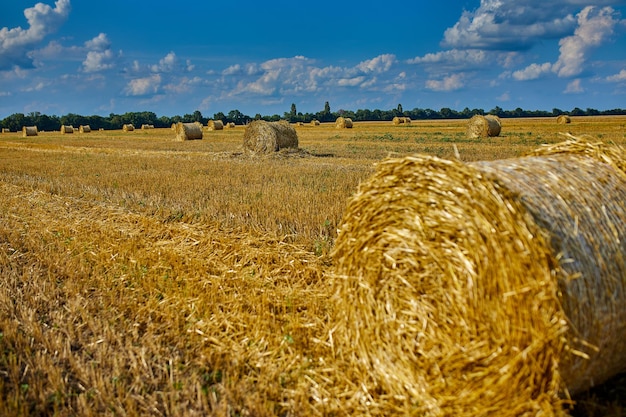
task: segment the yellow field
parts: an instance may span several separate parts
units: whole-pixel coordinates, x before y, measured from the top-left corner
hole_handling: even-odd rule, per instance
[[[297,126],[301,152],[252,157],[242,152],[243,126],[221,131],[205,131],[202,141],[175,142],[171,129],[77,133],[42,132],[36,137],[21,138],[21,133],[0,133],[0,415],[215,415],[232,416],[343,415],[351,412],[349,399],[333,388],[342,375],[342,366],[333,353],[334,306],[329,302],[332,290],[327,274],[333,264],[329,254],[347,201],[362,180],[370,176],[377,160],[419,152],[467,161],[517,157],[545,143],[561,142],[564,132],[624,145],[626,141],[626,117],[574,117],[569,125],[557,125],[554,119],[504,119],[500,137],[477,140],[465,139],[466,120],[420,121],[398,126],[389,123],[356,123],[353,129],[335,129],[333,125]],[[626,415],[624,378],[608,394],[586,393],[572,415]]]

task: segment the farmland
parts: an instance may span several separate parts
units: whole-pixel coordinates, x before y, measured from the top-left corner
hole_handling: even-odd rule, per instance
[[[332,304],[331,253],[347,200],[374,170],[374,164],[386,158],[420,153],[469,161],[515,158],[543,144],[561,142],[566,132],[622,145],[626,144],[626,117],[574,117],[569,125],[557,125],[554,119],[503,119],[499,138],[466,139],[466,120],[417,121],[396,127],[390,123],[356,123],[352,129],[337,129],[331,124],[297,126],[300,152],[283,151],[269,156],[248,155],[241,147],[244,127],[204,132],[203,140],[176,142],[170,129],[95,131],[87,134],[47,132],[23,139],[20,133],[2,133],[0,142],[0,415],[239,415],[340,415],[353,412],[349,393],[334,388],[358,385],[359,381],[345,381],[343,364],[333,352],[336,306]],[[608,387],[580,396],[573,415],[622,415],[626,414],[624,376]]]

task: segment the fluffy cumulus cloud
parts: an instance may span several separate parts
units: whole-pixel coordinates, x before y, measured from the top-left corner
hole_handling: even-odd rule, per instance
[[[445,31],[442,46],[449,48],[470,49],[514,50],[529,48],[540,39],[553,38],[560,38],[572,31],[576,23],[573,13],[576,9],[576,1],[558,1],[546,2],[542,0],[481,0],[480,6],[474,11],[465,11],[455,25]]]
[[[175,52],[169,52],[166,56],[159,61],[159,63],[151,66],[151,71],[156,73],[159,72],[172,72],[177,66],[177,58]]]
[[[85,47],[87,50],[87,54],[85,59],[82,64],[83,71],[88,73],[93,72],[97,72],[109,69],[114,66],[114,55],[111,49],[111,44],[105,33],[100,33],[98,36],[86,42]]]
[[[457,73],[458,74],[453,74],[443,78],[442,80],[430,80],[426,81],[425,87],[430,90],[444,92],[454,91],[462,88],[464,84],[464,78],[463,74]]]
[[[578,15],[578,26],[575,31],[574,35],[563,38],[559,43],[560,47],[560,55],[558,60],[554,66],[554,70],[560,77],[569,77],[578,75],[582,72],[589,53],[592,49],[601,45],[613,35],[615,27],[619,21],[614,10],[610,7],[605,7],[601,9],[593,6],[587,6]]]
[[[149,76],[130,80],[128,83],[125,91],[127,95],[132,96],[144,96],[158,93],[161,83],[162,79],[160,74],[154,74]]]
[[[534,63],[521,70],[515,71],[512,75],[514,79],[521,81],[536,79],[553,72],[560,77],[574,77],[580,75],[584,70],[591,51],[607,42],[615,32],[615,28],[619,23],[619,19],[615,11],[610,7],[599,8],[594,6],[586,6],[577,16],[577,26],[572,35],[564,37],[559,41],[559,57],[555,63],[548,62],[540,64]],[[580,92],[573,88],[573,92]]]
[[[606,77],[606,80],[610,82],[626,82],[626,69],[623,69],[617,74]]]
[[[28,57],[28,53],[38,46],[39,43],[48,35],[57,31],[62,24],[66,21],[71,9],[70,0],[57,0],[54,8],[44,3],[38,3],[34,6],[24,10],[24,14],[27,20],[29,27],[25,29],[19,26],[11,29],[4,27],[0,29],[0,70],[6,70],[15,67],[32,67],[32,60]]]
[[[524,69],[513,72],[512,77],[516,80],[521,81],[532,80],[537,79],[548,73],[552,72],[552,64],[548,62],[541,64],[532,64]]]
[[[327,66],[323,67],[318,66],[316,61],[302,56],[297,56],[290,58],[279,58],[266,61],[260,64],[234,65],[229,67],[222,72],[223,83],[228,84],[228,79],[237,79],[237,84],[228,95],[232,96],[246,94],[261,96],[275,96],[289,94],[300,94],[317,92],[334,88],[343,88],[368,90],[375,89],[383,91],[389,91],[389,85],[379,85],[379,81],[386,80],[390,83],[394,82],[392,77],[387,76],[397,61],[396,56],[392,54],[383,54],[368,60],[362,61],[352,67]]]

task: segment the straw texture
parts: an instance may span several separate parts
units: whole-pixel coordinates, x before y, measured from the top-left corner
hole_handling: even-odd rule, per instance
[[[411,123],[411,119],[408,117],[399,117],[397,116],[393,118],[392,123],[395,125],[405,124],[409,124]]]
[[[475,115],[468,121],[467,134],[467,138],[482,138],[499,136],[501,132],[501,122],[498,116],[488,115],[484,116],[480,115]]]
[[[38,131],[37,126],[23,126],[22,131],[22,135],[23,137],[32,136],[36,136],[38,135]]]
[[[335,126],[337,128],[352,128],[353,124],[352,119],[348,118],[345,118],[340,116],[336,119]]]
[[[248,125],[244,133],[243,142],[244,149],[255,154],[269,154],[287,148],[298,148],[298,136],[295,128],[285,121],[272,122],[268,122],[261,120],[255,120]]]
[[[569,394],[599,383],[626,369],[626,271],[625,260],[626,176],[622,149],[570,140],[560,145],[541,149],[524,158],[466,164],[423,155],[383,161],[372,178],[361,185],[347,208],[333,254],[335,262],[333,276],[339,308],[338,324],[333,337],[337,354],[347,363],[343,390],[359,413],[440,416],[474,416],[565,415],[563,408]],[[361,381],[360,386],[346,381]]]
[[[176,141],[197,140],[201,140],[203,137],[202,127],[195,123],[185,123],[179,122],[176,126]]]
[[[567,124],[571,123],[571,119],[570,116],[566,115],[559,115],[556,120],[557,122],[557,124]]]
[[[209,120],[207,126],[208,126],[208,130],[212,131],[217,130],[223,130],[224,128],[224,123],[220,120]]]

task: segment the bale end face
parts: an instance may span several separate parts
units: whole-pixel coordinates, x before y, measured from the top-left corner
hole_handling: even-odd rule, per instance
[[[626,316],[626,230],[616,219],[626,218],[626,175],[621,162],[625,154],[589,149],[581,151],[579,143],[516,159],[465,164],[421,155],[381,162],[372,178],[363,184],[348,204],[333,253],[338,328],[334,334],[335,348],[348,362],[346,380],[360,381],[363,388],[351,384],[340,388],[354,396],[374,396],[371,402],[408,414],[473,416],[500,409],[504,417],[530,414],[562,415],[563,391],[576,392],[626,369],[626,349],[622,338]],[[588,178],[607,189],[593,191],[593,196],[586,195],[580,182]],[[588,203],[598,199],[600,218],[589,221]],[[576,212],[578,221],[571,220],[570,211]],[[567,208],[554,203],[562,200]]]

